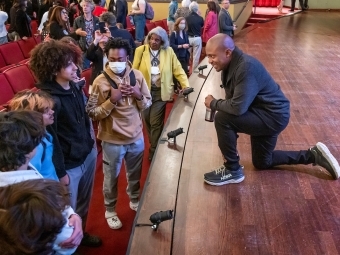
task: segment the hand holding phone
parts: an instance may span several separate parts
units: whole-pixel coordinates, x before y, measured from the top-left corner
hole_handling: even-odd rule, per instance
[[[105,34],[107,32],[105,28],[105,22],[99,22],[99,27],[100,33]]]

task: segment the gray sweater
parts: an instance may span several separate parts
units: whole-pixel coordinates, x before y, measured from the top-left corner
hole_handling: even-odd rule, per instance
[[[261,117],[265,111],[267,116],[268,115],[278,119],[283,118],[289,118],[290,114],[290,103],[281,90],[280,87],[273,79],[262,64],[255,58],[244,53],[235,46],[228,68],[222,71],[222,82],[226,95],[226,99],[216,99],[212,101],[210,105],[212,110],[222,111],[234,115],[239,116],[249,111],[251,111]]]

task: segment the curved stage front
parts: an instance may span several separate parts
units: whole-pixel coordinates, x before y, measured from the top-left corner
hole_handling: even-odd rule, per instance
[[[203,174],[222,164],[222,156],[218,146],[214,123],[204,121],[205,113],[204,98],[210,93],[216,98],[224,98],[224,92],[220,87],[220,75],[204,59],[201,65],[207,64],[208,68],[203,71],[203,75],[195,73],[190,77],[190,85],[195,89],[186,102],[183,98],[177,98],[164,129],[162,137],[166,137],[167,132],[183,127],[185,133],[177,136],[177,146],[170,146],[168,142],[160,141],[146,181],[131,237],[127,254],[157,255],[162,254],[287,254],[340,254],[340,249],[337,244],[340,239],[340,202],[338,196],[340,189],[339,181],[334,181],[321,167],[305,166],[284,166],[266,171],[258,171],[252,166],[249,136],[239,135],[238,146],[241,162],[245,167],[245,181],[239,184],[232,184],[219,187],[210,186],[203,182]],[[340,116],[340,90],[338,85],[340,78],[339,57],[340,33],[338,25],[340,13],[310,12],[294,15],[250,28],[238,35],[235,42],[242,50],[258,58],[272,75],[291,102],[291,121],[278,140],[277,149],[290,150],[307,149],[319,141],[326,143],[336,158],[340,158],[340,135],[338,131]],[[156,231],[147,226],[136,226],[136,224],[150,223],[149,218],[154,212],[174,210],[174,218],[161,223]]]

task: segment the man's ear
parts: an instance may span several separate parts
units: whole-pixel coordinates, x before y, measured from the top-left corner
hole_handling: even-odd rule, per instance
[[[226,49],[226,50],[225,54],[226,52],[226,57],[230,58],[232,54],[232,50],[228,49]]]

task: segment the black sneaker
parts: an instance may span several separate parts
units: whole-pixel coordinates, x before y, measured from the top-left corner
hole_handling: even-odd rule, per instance
[[[338,161],[335,158],[331,153],[325,144],[318,142],[315,146],[309,149],[312,154],[314,155],[315,159],[314,165],[318,165],[324,168],[331,174],[334,179],[338,179],[340,174],[340,169]]]
[[[243,181],[245,177],[244,178],[243,169],[241,165],[237,171],[231,171],[227,169],[224,165],[223,165],[218,168],[212,171],[205,174],[204,175],[204,181],[210,185],[219,186],[226,184],[235,183],[239,183]]]
[[[94,247],[98,247],[102,245],[102,241],[98,236],[94,236],[89,234],[86,232],[85,232],[82,240],[81,243],[82,246]]]

